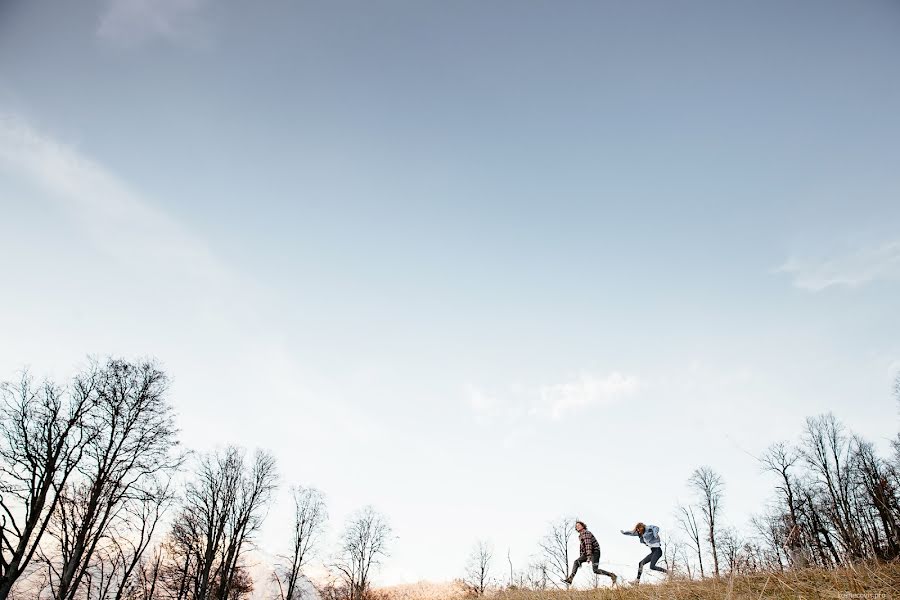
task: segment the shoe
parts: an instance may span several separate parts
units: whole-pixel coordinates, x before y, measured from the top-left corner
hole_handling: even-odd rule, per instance
[[[570,585],[573,583],[573,579],[572,577],[568,577],[562,580],[562,581],[568,585]]]
[[[614,586],[616,585],[618,577],[614,574],[612,574],[610,575],[611,579],[611,585]]]

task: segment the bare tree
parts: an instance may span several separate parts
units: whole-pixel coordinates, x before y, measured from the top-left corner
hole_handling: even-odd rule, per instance
[[[221,451],[201,457],[197,465],[195,477],[186,486],[181,509],[174,522],[170,533],[172,558],[176,566],[173,573],[166,575],[170,588],[175,590],[175,600],[208,600],[211,596],[213,582],[218,580],[222,564],[223,549],[226,543],[231,515],[234,511],[242,475],[244,459],[243,452],[236,447],[230,446]]]
[[[93,558],[86,571],[84,581],[81,585],[86,588],[87,597],[99,600],[122,600],[144,594],[153,594],[161,555],[158,550],[154,554],[155,567],[149,567],[144,557],[154,537],[161,520],[174,499],[169,480],[139,491],[126,503],[95,550]],[[153,573],[153,582],[147,587],[148,570]]]
[[[800,459],[799,453],[784,442],[779,442],[769,447],[761,459],[760,459],[765,469],[776,474],[779,478],[779,483],[776,490],[783,495],[783,500],[793,522],[798,523],[797,507],[798,499],[795,489],[796,485],[793,478],[792,470]]]
[[[762,560],[768,569],[773,570],[783,571],[786,565],[782,559],[784,534],[783,520],[779,508],[759,515],[754,515],[751,519],[751,524],[757,533],[757,537],[763,545],[760,549],[762,553]]]
[[[737,531],[732,528],[723,528],[718,534],[721,553],[724,556],[726,565],[729,573],[734,574],[740,572],[741,568],[741,554],[744,542],[740,537]]]
[[[866,557],[861,531],[858,526],[857,509],[853,492],[852,469],[850,464],[851,452],[850,442],[843,427],[831,413],[807,419],[803,453],[814,478],[810,497],[816,501],[821,510],[813,510],[823,516],[835,533],[843,551],[849,560],[861,559]]]
[[[678,521],[681,528],[689,539],[688,545],[696,553],[701,580],[705,575],[702,556],[703,552],[700,540],[700,529],[692,506],[678,505]],[[689,578],[690,576],[690,569],[688,565]]]
[[[95,551],[119,519],[126,507],[160,476],[176,470],[182,458],[172,453],[177,441],[172,409],[166,398],[167,377],[152,361],[132,363],[111,358],[105,365],[91,370],[88,381],[79,381],[78,388],[91,388],[92,406],[83,423],[87,438],[82,459],[77,468],[80,477],[57,489],[61,497],[49,530],[58,547],[44,554],[54,596],[61,600],[72,600],[91,566]]]
[[[558,576],[558,580],[565,581],[569,574],[570,560],[569,547],[571,538],[575,531],[574,525],[575,519],[564,517],[550,523],[548,532],[539,542],[539,547],[544,558],[548,569],[553,574]],[[554,586],[559,587],[555,576],[552,580]]]
[[[669,537],[667,541],[663,542],[662,548],[663,554],[663,559],[670,573],[675,573],[677,565],[678,556],[681,550],[681,545],[678,539],[674,537]]]
[[[472,594],[476,596],[483,596],[489,585],[490,581],[490,576],[491,562],[493,558],[493,549],[491,545],[483,540],[479,540],[476,544],[468,558],[465,575],[463,581],[465,588]]]
[[[715,576],[719,578],[720,574],[716,532],[716,521],[719,514],[724,485],[721,476],[707,466],[703,466],[695,470],[689,479],[688,483],[698,495],[698,502],[707,530],[707,539],[710,544]]]
[[[371,569],[380,565],[381,559],[387,556],[387,546],[391,533],[391,529],[385,517],[379,513],[372,507],[368,505],[350,518],[342,537],[342,543],[339,555],[333,565],[340,573],[349,591],[349,600],[364,600],[369,590]]]
[[[858,494],[864,502],[861,512],[867,513],[870,521],[875,520],[874,526],[862,528],[869,547],[878,559],[889,561],[900,556],[900,505],[897,486],[892,482],[889,468],[877,454],[873,445],[858,436],[854,436],[851,462],[858,488]]]
[[[80,460],[89,436],[83,425],[86,413],[92,408],[97,374],[92,367],[81,374],[70,389],[65,390],[48,381],[36,385],[26,372],[16,385],[5,384],[0,387],[0,534],[0,600],[5,600],[19,577],[25,573],[36,554],[59,501],[58,491],[65,486]]]
[[[694,573],[691,563],[691,558],[688,554],[684,547],[679,546],[678,549],[681,555],[683,562],[685,566],[685,571],[689,580],[693,579]],[[672,573],[675,573],[674,568]]]
[[[547,589],[550,577],[550,567],[545,558],[541,557],[531,562],[528,567],[525,577],[526,584],[530,589],[543,591]]]
[[[328,517],[323,493],[314,488],[299,486],[291,490],[294,503],[294,521],[292,533],[292,551],[290,556],[281,557],[284,562],[276,571],[275,578],[279,588],[281,600],[294,600],[302,572],[303,567],[316,549],[317,544],[323,532]]]
[[[248,544],[252,542],[262,523],[273,493],[277,486],[276,460],[271,454],[261,451],[257,451],[248,472],[242,477],[236,504],[230,519],[230,534],[227,541],[218,589],[215,597],[219,600],[228,600],[236,576],[239,572],[238,561]]]
[[[225,600],[248,593],[250,583],[246,571],[240,564],[241,554],[248,549],[260,527],[276,484],[277,477],[275,459],[267,453],[257,450],[249,466],[243,449],[230,446],[218,452],[200,457],[195,478],[187,484],[181,508],[173,523],[169,538],[171,556],[164,578],[174,600]]]

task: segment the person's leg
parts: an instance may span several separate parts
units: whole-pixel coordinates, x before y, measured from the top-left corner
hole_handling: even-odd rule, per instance
[[[653,556],[653,552],[640,561],[638,566],[638,570],[636,580],[640,580],[642,573],[644,565],[650,562]]]
[[[658,548],[653,548],[651,553],[650,568],[653,570],[665,573],[667,573],[666,569],[657,566],[657,562],[662,556],[662,552],[661,548],[657,547]]]
[[[611,578],[614,584],[618,576],[613,573],[604,570],[599,567],[599,562],[600,554],[596,553],[592,555],[592,567],[595,574],[603,575]]]
[[[573,564],[571,573],[568,579],[570,583],[574,578],[577,572],[580,567],[586,560],[584,557],[580,557],[574,561]]]

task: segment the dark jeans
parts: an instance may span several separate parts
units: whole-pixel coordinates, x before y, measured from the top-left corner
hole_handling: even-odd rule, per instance
[[[657,547],[656,548],[652,548],[650,554],[643,559],[639,564],[637,578],[640,579],[644,565],[649,563],[651,570],[667,573],[666,569],[657,566],[657,562],[662,556],[662,552],[661,548]]]
[[[600,552],[594,552],[590,557],[594,573],[607,576],[613,578],[616,576],[612,573],[599,568],[599,564]],[[588,561],[588,556],[582,556],[574,561],[572,571],[570,578],[573,578],[582,564]]]

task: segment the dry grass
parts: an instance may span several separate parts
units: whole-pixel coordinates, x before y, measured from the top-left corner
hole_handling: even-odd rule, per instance
[[[676,579],[655,585],[626,586],[591,590],[554,591],[506,590],[497,595],[498,600],[649,600],[760,600],[765,599],[788,600],[827,600],[900,600],[900,563],[883,565],[861,565],[849,569],[822,571],[812,570],[738,576],[713,580],[695,581]]]

